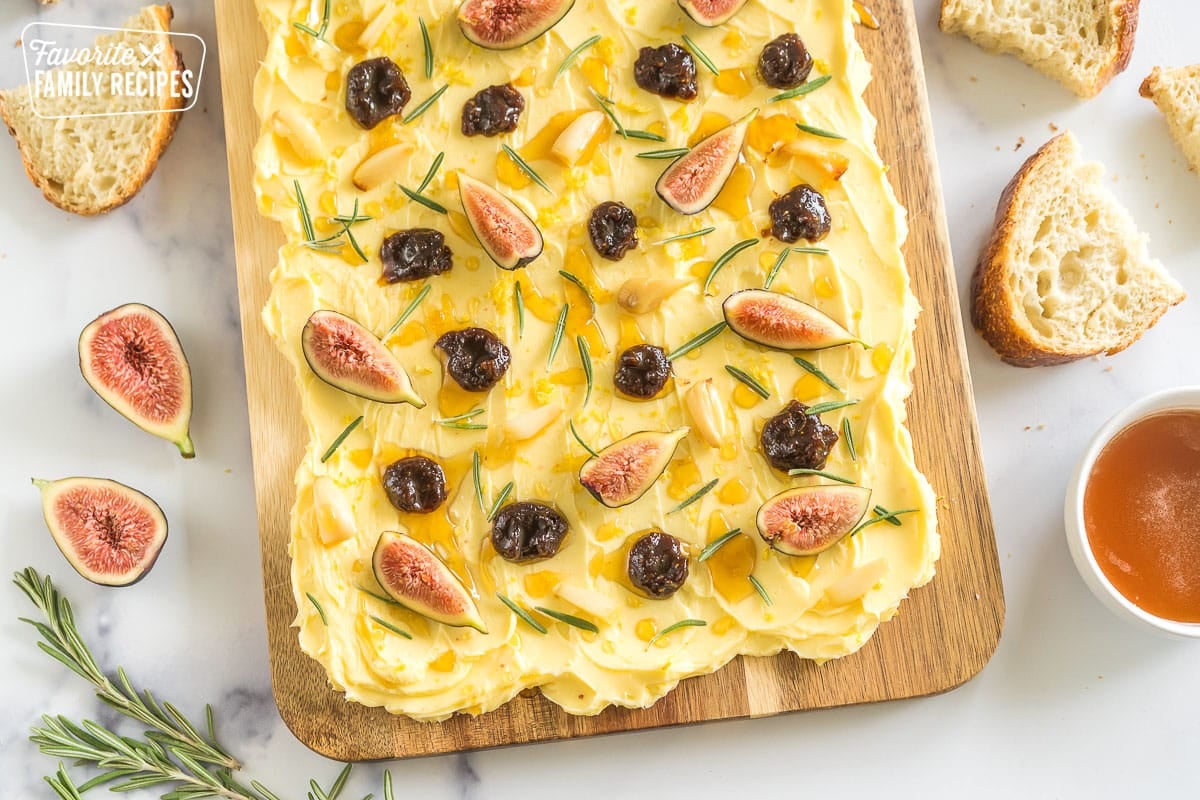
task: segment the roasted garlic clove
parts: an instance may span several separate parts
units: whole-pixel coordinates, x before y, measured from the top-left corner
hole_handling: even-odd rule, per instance
[[[711,378],[695,384],[686,391],[685,403],[692,422],[692,427],[707,444],[715,448],[719,447],[729,435],[725,410],[717,390]]]
[[[664,301],[689,283],[687,280],[635,277],[627,280],[618,291],[618,303],[622,308],[635,314],[649,313],[659,308]]]
[[[352,511],[344,493],[331,478],[323,475],[315,478],[312,486],[313,502],[316,517],[318,534],[323,544],[327,546],[339,543],[353,536],[355,532]]]

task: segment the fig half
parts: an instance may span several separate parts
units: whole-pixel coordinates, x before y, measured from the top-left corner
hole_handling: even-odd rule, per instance
[[[78,344],[81,373],[88,384],[112,407],[143,430],[174,443],[184,458],[194,458],[195,452],[189,431],[192,402],[190,368],[177,336],[169,322],[156,310],[138,303],[129,303],[118,307],[98,317],[82,330]]]
[[[106,479],[82,477],[71,477],[55,481],[33,479],[33,483],[41,492],[43,515],[54,541],[74,569],[88,581],[107,586],[127,586],[143,578],[152,568],[167,538],[167,521],[160,507],[149,497],[125,485]]]
[[[607,507],[616,508],[631,504],[644,495],[662,474],[672,458],[679,444],[688,434],[690,428],[682,427],[670,432],[646,431],[635,433],[607,446],[581,466],[578,477],[581,484],[600,502]]]
[[[819,350],[861,341],[833,319],[816,308],[789,295],[762,289],[749,289],[736,292],[727,297],[722,306],[725,320],[733,331],[746,340],[768,347],[781,350]]]
[[[678,0],[679,6],[698,24],[708,27],[716,27],[723,24],[733,17],[746,4],[747,0]]]
[[[378,583],[388,596],[408,609],[429,619],[454,627],[470,627],[487,634],[486,626],[470,593],[461,581],[428,547],[405,534],[388,531],[380,536],[373,554],[373,570]]]
[[[464,36],[473,43],[490,50],[507,50],[516,48],[535,40],[556,25],[571,10],[575,0],[466,0],[460,6],[457,13],[457,22]]]
[[[460,201],[471,228],[486,253],[500,268],[511,271],[526,266],[541,254],[544,246],[542,234],[534,222],[511,200],[492,187],[459,172],[458,180]]]
[[[756,108],[742,118],[719,130],[697,143],[691,150],[667,167],[656,184],[656,190],[661,199],[678,212],[687,215],[697,214],[711,205],[727,182],[739,159],[749,124],[757,114]]]
[[[760,536],[774,549],[787,555],[800,556],[815,555],[833,546],[853,530],[868,512],[871,490],[861,486],[841,485],[815,485],[789,489],[767,500],[759,509],[756,520]]]
[[[408,403],[420,409],[426,404],[415,390],[407,373],[399,362],[377,337],[350,317],[332,310],[318,310],[313,313],[305,324],[301,338],[304,357],[316,376],[332,386],[353,395],[385,404]]]

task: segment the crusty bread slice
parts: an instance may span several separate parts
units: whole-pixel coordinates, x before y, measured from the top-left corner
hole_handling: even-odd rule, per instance
[[[942,0],[939,25],[943,31],[965,35],[986,50],[1014,55],[1084,98],[1095,96],[1118,74],[1126,68],[1133,51],[1140,0]]]
[[[1165,117],[1172,135],[1184,152],[1193,171],[1200,173],[1200,64],[1182,67],[1163,69],[1156,66],[1141,85],[1140,92],[1143,97],[1151,98]]]
[[[1081,160],[1077,139],[1068,131],[1056,137],[1031,156],[1004,191],[997,211],[995,227],[974,274],[972,320],[981,333],[1006,362],[1025,367],[1058,364],[1102,353],[1113,354],[1125,349],[1154,324],[1168,308],[1184,300],[1184,290],[1148,252],[1148,238],[1102,182],[1103,166]]]
[[[99,94],[91,97],[40,97],[36,109],[45,117],[131,111],[122,115],[76,116],[53,119],[36,115],[29,86],[0,92],[0,116],[17,142],[28,175],[52,203],[68,211],[89,216],[106,212],[130,200],[149,178],[176,130],[185,99],[171,96],[114,96],[107,77]],[[173,15],[170,5],[145,7],[121,26],[155,33],[116,32],[97,38],[96,45],[103,48],[121,40],[140,53],[139,44],[149,48],[164,44],[153,68],[168,72],[183,68],[182,59],[166,35]],[[85,68],[75,63],[53,70],[102,72],[106,74],[124,68],[90,65]]]

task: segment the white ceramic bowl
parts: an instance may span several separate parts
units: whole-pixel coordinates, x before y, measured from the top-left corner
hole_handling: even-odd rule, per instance
[[[1138,607],[1116,589],[1102,571],[1089,544],[1084,519],[1084,500],[1087,482],[1095,462],[1102,449],[1114,436],[1136,421],[1158,412],[1177,409],[1192,409],[1200,411],[1200,386],[1187,386],[1167,390],[1142,398],[1114,416],[1098,431],[1088,446],[1068,487],[1065,505],[1065,530],[1071,554],[1079,573],[1095,596],[1118,616],[1144,629],[1157,631],[1175,637],[1200,639],[1200,624],[1179,622],[1158,617]]]

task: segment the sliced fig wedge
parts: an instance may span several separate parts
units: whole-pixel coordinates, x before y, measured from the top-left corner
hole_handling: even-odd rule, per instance
[[[868,512],[871,490],[861,486],[839,485],[815,485],[789,489],[769,499],[760,507],[756,521],[760,536],[774,549],[787,555],[804,556],[815,555],[833,546],[853,530]]]
[[[424,407],[425,403],[415,390],[407,373],[399,362],[377,337],[350,317],[332,310],[318,310],[310,316],[302,332],[302,350],[308,364],[318,378],[340,390],[370,400],[387,404],[408,403],[418,408]]]
[[[535,40],[556,25],[571,10],[575,0],[466,0],[458,7],[457,22],[465,37],[470,41],[484,48],[492,50],[507,50],[516,48]]]
[[[373,554],[373,571],[378,582],[387,595],[410,610],[427,618],[454,627],[470,627],[487,634],[486,626],[470,593],[459,579],[428,547],[405,534],[388,531],[380,536]]]
[[[749,289],[736,292],[727,297],[722,306],[725,319],[733,331],[746,340],[779,350],[820,350],[861,341],[833,319],[816,308],[789,295],[762,289]]]
[[[661,199],[678,212],[687,215],[697,214],[707,208],[716,198],[726,183],[738,162],[749,124],[757,114],[757,108],[748,114],[697,143],[691,150],[667,167],[656,184],[656,190]]]
[[[514,270],[525,266],[541,255],[544,246],[542,234],[534,222],[511,200],[490,186],[459,172],[458,182],[461,203],[471,228],[487,254],[501,269]]]
[[[611,509],[631,504],[645,494],[662,474],[671,460],[679,444],[688,434],[690,428],[682,427],[670,432],[646,431],[635,433],[609,445],[583,464],[579,472],[579,481],[598,501]]]
[[[748,0],[678,0],[679,6],[698,24],[708,27],[716,27],[725,23],[741,10]]]
[[[125,485],[106,479],[82,477],[71,477],[55,481],[33,479],[33,483],[41,492],[43,515],[54,541],[73,568],[89,581],[105,586],[127,586],[143,578],[153,566],[167,538],[167,521],[160,507],[149,497]]]
[[[192,401],[190,368],[177,336],[170,324],[159,312],[143,304],[129,303],[118,307],[98,317],[83,329],[78,344],[81,371],[85,380],[108,404],[143,430],[174,443],[184,458],[194,458],[195,452],[189,432]]]

